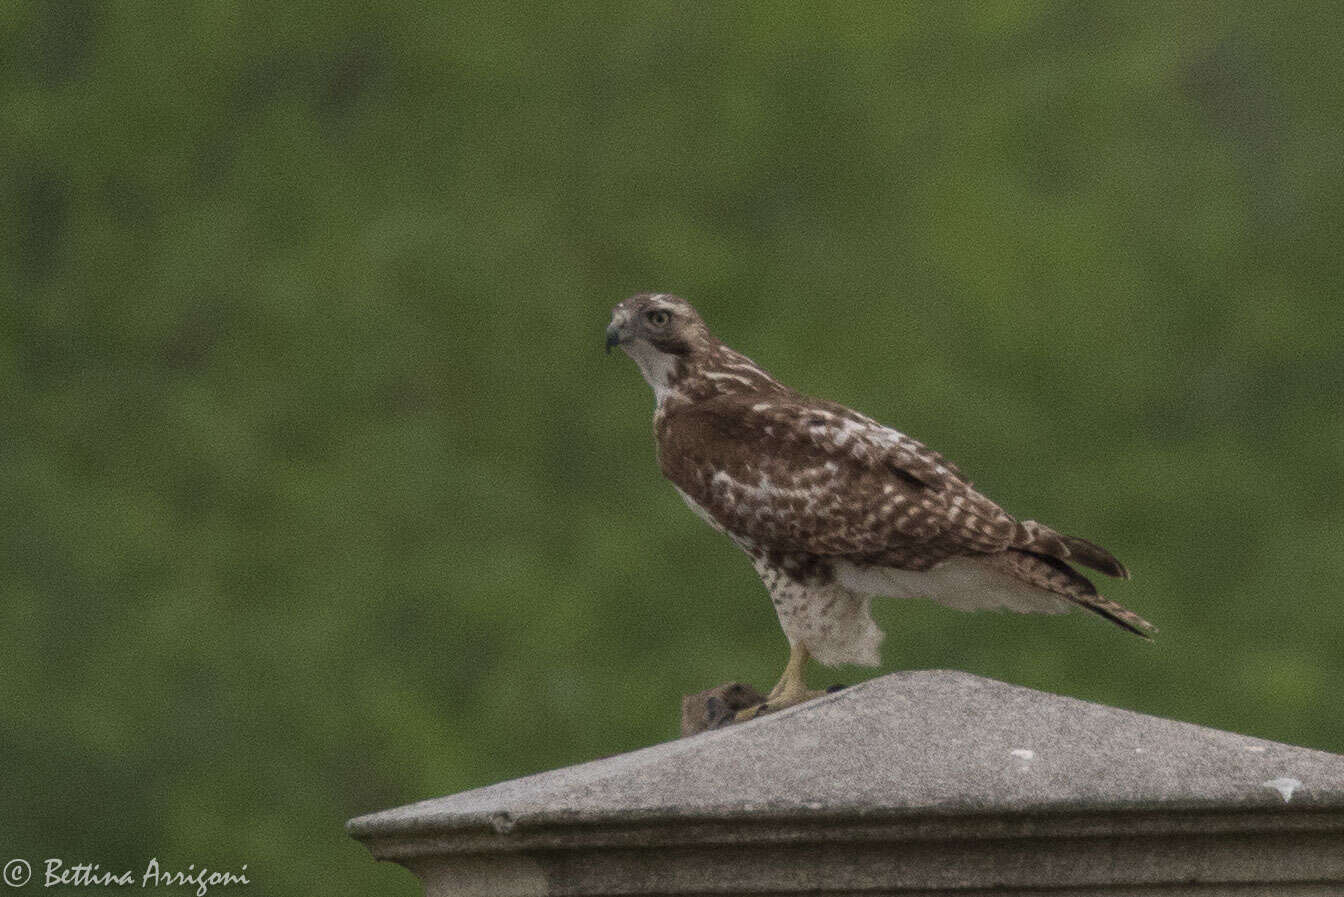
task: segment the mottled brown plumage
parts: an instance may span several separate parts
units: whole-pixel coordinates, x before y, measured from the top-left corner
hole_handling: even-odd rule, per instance
[[[1002,607],[1025,612],[1057,612],[1082,606],[1141,636],[1154,628],[1134,613],[1102,596],[1070,563],[1083,564],[1111,576],[1128,577],[1125,568],[1103,548],[1033,521],[1019,521],[972,487],[955,466],[914,439],[839,404],[802,396],[717,339],[686,300],[667,294],[637,294],[616,306],[607,334],[608,348],[618,345],[635,360],[656,394],[654,424],[660,467],[693,509],[750,555],[771,594],[790,643],[825,662],[876,663],[879,634],[868,613],[873,596],[926,597],[960,608]]]

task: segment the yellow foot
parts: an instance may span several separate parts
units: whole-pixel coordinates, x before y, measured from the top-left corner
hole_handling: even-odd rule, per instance
[[[783,675],[761,704],[739,711],[736,715],[736,720],[741,721],[754,718],[765,713],[795,705],[819,694],[807,690],[804,677],[805,667],[810,654],[799,641],[790,645],[790,656]]]
[[[736,712],[733,718],[735,722],[750,720],[762,715],[787,708],[838,690],[844,686],[833,686],[825,691],[807,690],[804,678],[805,667],[810,655],[806,648],[800,643],[795,643],[791,645],[789,660],[782,676],[764,701]]]
[[[742,722],[770,713],[790,707],[829,693],[828,691],[810,690],[785,694],[739,711],[734,716],[735,721]]]

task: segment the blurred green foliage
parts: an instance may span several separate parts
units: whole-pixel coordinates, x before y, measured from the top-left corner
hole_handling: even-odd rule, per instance
[[[675,291],[694,301],[723,338],[802,390],[849,403],[943,450],[1008,509],[1107,544],[1136,574],[1107,591],[1163,627],[1154,647],[1092,619],[965,615],[922,603],[882,603],[886,668],[950,667],[1154,713],[1342,752],[1344,448],[1340,235],[1344,220],[1342,38],[1333,4],[696,5],[591,3],[533,7],[203,2],[171,5],[55,0],[0,7],[0,196],[5,212],[0,330],[0,840],[5,854],[140,868],[146,859],[249,869],[257,894],[419,893],[409,876],[376,866],[340,829],[349,816],[670,738],[680,695],[732,678],[770,684],[786,653],[770,604],[744,557],[687,512],[654,465],[648,390],[628,360],[600,352],[609,306],[635,290]],[[819,685],[870,673],[812,670]]]

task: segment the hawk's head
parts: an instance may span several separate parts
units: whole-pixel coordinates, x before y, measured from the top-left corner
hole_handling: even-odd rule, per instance
[[[637,363],[644,377],[653,389],[658,402],[676,391],[676,387],[684,378],[690,365],[712,348],[715,342],[703,321],[693,307],[682,298],[669,294],[640,293],[624,300],[613,308],[612,320],[606,331],[606,345],[608,353],[613,346],[618,346]]]
[[[726,346],[713,336],[694,308],[682,298],[668,294],[642,293],[624,300],[613,309],[612,320],[606,331],[606,349],[618,346],[637,363],[644,377],[653,389],[660,410],[668,399],[699,401],[729,392],[785,390],[783,386],[749,359]]]
[[[606,331],[606,345],[608,352],[614,346],[618,346],[637,361],[651,350],[657,353],[676,356],[688,355],[697,349],[709,348],[711,341],[709,331],[697,312],[686,300],[671,294],[642,293],[629,297],[614,307],[611,322]]]

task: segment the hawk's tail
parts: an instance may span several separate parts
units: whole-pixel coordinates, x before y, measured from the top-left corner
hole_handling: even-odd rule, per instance
[[[1082,564],[1113,577],[1129,579],[1129,572],[1115,557],[1102,547],[1079,537],[1067,536],[1035,521],[1021,521],[1013,539],[1013,546],[1036,554],[1045,555]]]
[[[1009,549],[1005,554],[1009,567],[1016,576],[1038,587],[1054,593],[1081,607],[1097,614],[1141,637],[1149,640],[1157,630],[1154,625],[1117,602],[1098,594],[1090,580],[1058,557],[1031,550]]]
[[[1134,634],[1149,640],[1158,631],[1156,626],[1119,603],[1098,594],[1071,599],[1081,606],[1107,619]]]

